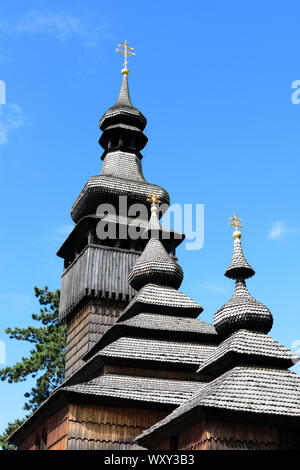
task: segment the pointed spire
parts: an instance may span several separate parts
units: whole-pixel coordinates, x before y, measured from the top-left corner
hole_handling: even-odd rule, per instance
[[[255,273],[255,272],[246,259],[243,252],[240,238],[235,238],[234,243],[233,254],[232,259],[225,273],[225,276],[231,279],[246,279],[252,277]]]
[[[141,131],[143,131],[147,123],[145,116],[136,108],[132,105],[129,92],[128,79],[129,70],[127,68],[128,56],[134,56],[133,48],[129,47],[125,40],[124,44],[119,44],[117,51],[124,55],[124,61],[123,68],[121,72],[123,76],[121,88],[119,94],[118,99],[114,106],[110,107],[102,117],[99,122],[100,129],[104,131],[109,126],[112,124],[121,123],[128,125],[134,125]],[[144,136],[145,141],[143,146],[147,143],[147,138]]]
[[[255,273],[251,266],[248,263],[244,256],[241,244],[241,233],[237,230],[236,221],[230,225],[235,225],[233,258],[225,274],[228,278],[236,280],[235,290],[231,299],[222,307],[217,311],[214,317],[214,325],[218,333],[227,335],[240,329],[247,329],[267,333],[271,329],[273,322],[273,318],[271,313],[267,307],[253,298],[248,291],[246,286],[245,279],[252,277]]]
[[[115,104],[106,111],[104,115],[100,118],[99,125],[100,129],[104,131],[107,127],[114,123],[118,122],[130,125],[134,124],[140,131],[143,131],[147,123],[146,117],[142,114],[140,110],[133,106],[130,96],[128,80],[128,74],[123,73],[122,82],[118,98]]]
[[[129,89],[128,82],[128,75],[123,73],[123,77],[121,86],[119,94],[115,107],[122,106],[134,107],[133,106],[131,102]]]
[[[156,206],[159,202],[158,198],[154,199],[154,195],[150,195],[147,201],[152,202],[151,211],[151,217],[148,226],[146,230],[150,231],[151,237],[145,249],[140,257],[129,273],[129,282],[134,289],[138,290],[147,284],[153,283],[173,287],[177,289],[180,287],[183,277],[183,271],[179,264],[175,260],[170,257],[159,239],[159,234],[161,230],[161,227],[159,223]]]
[[[231,222],[228,223],[236,228],[233,233],[234,243],[233,256],[230,264],[225,272],[225,276],[232,279],[246,279],[252,277],[255,273],[255,272],[245,258],[242,248],[241,241],[242,233],[237,229],[244,226],[240,224],[242,219],[237,218],[235,211],[234,216],[230,218]]]
[[[160,196],[164,204],[169,205],[169,195],[164,189],[147,182],[143,175],[141,163],[143,156],[141,152],[145,146],[148,140],[144,132],[147,121],[145,117],[137,108],[132,105],[128,84],[128,74],[123,71],[121,88],[116,103],[105,112],[99,122],[99,126],[102,132],[99,143],[103,150],[101,158],[103,164],[100,175],[91,177],[74,203],[71,212],[73,220],[77,223],[82,217],[96,213],[97,207],[103,202],[103,198],[115,206],[117,205],[119,196],[127,196],[128,206],[138,202],[144,204],[149,193],[155,190]]]

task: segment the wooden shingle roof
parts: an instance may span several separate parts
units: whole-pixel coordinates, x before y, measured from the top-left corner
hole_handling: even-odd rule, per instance
[[[203,311],[203,307],[186,295],[172,287],[150,283],[142,287],[129,304],[124,311],[119,320],[122,321],[139,313],[147,311],[149,312],[173,315],[192,317],[196,317]]]
[[[202,411],[206,409],[214,409],[220,411],[242,412],[281,417],[292,417],[296,419],[300,419],[300,377],[293,372],[280,369],[274,369],[255,367],[236,367],[221,376],[206,385],[190,399],[176,409],[164,419],[157,423],[135,439],[141,445],[147,445],[147,441],[158,435],[164,430],[170,429],[180,421],[182,422],[193,412]]]
[[[261,365],[266,365],[276,367],[282,367],[287,368],[292,366],[299,360],[298,356],[266,334],[244,330],[239,330],[230,336],[220,344],[216,348],[206,362],[199,367],[198,372],[212,374],[214,371],[220,373],[238,363],[243,364],[251,364],[258,363]]]
[[[134,376],[127,376],[115,374],[107,374],[87,382],[79,384],[63,387],[64,390],[78,393],[84,395],[88,395],[100,397],[110,397],[115,398],[128,399],[136,401],[177,405],[189,398],[203,387],[206,383],[196,381],[174,380],[162,379]]]
[[[97,355],[104,360],[108,358],[117,358],[118,360],[137,361],[149,362],[156,363],[156,362],[168,364],[169,366],[175,364],[180,365],[191,366],[194,371],[196,366],[202,364],[209,356],[215,350],[216,346],[211,344],[200,344],[188,342],[170,341],[157,340],[141,338],[121,337],[99,351]]]

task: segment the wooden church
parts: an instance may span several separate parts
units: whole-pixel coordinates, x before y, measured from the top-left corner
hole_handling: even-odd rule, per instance
[[[64,381],[35,412],[9,439],[22,450],[92,450],[136,450],[141,449],[174,450],[251,449],[300,449],[300,377],[288,369],[296,363],[297,357],[268,334],[274,320],[269,309],[251,296],[246,287],[246,280],[256,274],[243,255],[238,217],[233,216],[234,234],[233,258],[224,275],[236,282],[232,298],[215,313],[213,326],[198,318],[204,308],[179,290],[183,277],[183,271],[176,258],[176,249],[185,236],[161,226],[159,220],[169,204],[169,195],[163,188],[147,182],[142,171],[142,150],[148,141],[145,135],[146,118],[131,102],[128,85],[127,56],[134,54],[125,41],[120,50],[125,56],[121,89],[116,104],[106,111],[99,123],[102,133],[99,142],[103,148],[101,173],[90,178],[73,204],[71,215],[76,225],[57,253],[64,261],[61,290],[60,321],[67,323],[67,343]],[[127,205],[142,204],[147,208],[145,217],[135,228],[140,237],[129,237],[129,228],[136,223],[134,218],[120,212],[120,197],[127,201]],[[114,238],[99,237],[99,223],[116,233]],[[111,212],[103,209],[107,203],[115,209]]]

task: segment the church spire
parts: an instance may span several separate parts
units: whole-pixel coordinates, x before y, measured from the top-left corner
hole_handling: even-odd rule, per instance
[[[125,40],[124,44],[120,44],[116,50],[124,55],[124,61],[123,68],[121,72],[123,76],[121,87],[117,101],[114,106],[108,109],[99,122],[99,126],[102,131],[118,123],[126,124],[127,126],[131,126],[135,133],[144,131],[147,121],[144,115],[136,108],[132,104],[129,91],[128,80],[129,71],[127,67],[128,61],[128,56],[134,56],[133,49],[128,46],[126,40]],[[142,149],[147,142],[147,138],[144,136]],[[102,142],[100,142],[101,146]]]
[[[135,50],[127,45],[127,43],[125,39],[124,44],[125,45],[119,44],[120,49],[117,48],[116,51],[122,53],[124,56],[124,61],[123,68],[121,72],[123,76],[123,78],[122,83],[117,102],[116,101],[115,107],[120,106],[125,106],[129,107],[134,108],[131,102],[128,83],[128,77],[129,71],[127,67],[128,62],[127,57],[128,55],[132,56],[136,55],[132,52],[129,52]]]
[[[127,67],[128,61],[128,55],[134,55],[133,48],[130,48],[125,40],[124,44],[120,44],[117,51],[123,54],[125,59],[122,71],[122,82],[118,98],[115,104],[106,111],[99,122],[99,126],[103,133],[99,140],[99,144],[105,149],[102,157],[102,161],[108,153],[120,150],[134,154],[140,159],[142,158],[141,151],[145,146],[148,140],[143,132],[147,123],[147,120],[140,110],[133,106],[130,96],[128,80],[129,71]]]
[[[76,223],[82,218],[96,213],[98,206],[104,202],[113,204],[118,212],[119,196],[126,196],[128,207],[132,204],[139,203],[145,204],[149,194],[155,191],[165,205],[169,205],[170,200],[167,192],[159,186],[148,183],[144,177],[141,164],[142,157],[142,151],[148,140],[144,132],[147,120],[140,110],[133,105],[130,97],[128,81],[127,57],[133,54],[125,42],[122,48],[126,58],[122,72],[122,82],[117,101],[104,113],[99,122],[99,126],[102,132],[99,143],[104,150],[101,157],[103,163],[100,174],[90,178],[73,205],[71,212],[71,216]]]
[[[272,315],[268,308],[253,298],[250,294],[247,289],[245,280],[253,276],[255,272],[247,261],[242,250],[241,239],[241,232],[237,229],[242,226],[238,223],[242,220],[237,218],[235,213],[230,224],[236,227],[233,234],[234,242],[233,256],[230,264],[225,273],[228,278],[235,279],[236,283],[234,294],[230,300],[220,309],[216,313],[214,317],[214,325],[218,333],[227,335],[240,329],[247,329],[267,333],[271,329],[273,321]]]
[[[242,248],[241,241],[242,234],[238,229],[244,226],[240,224],[242,219],[237,218],[235,211],[234,216],[229,219],[230,220],[229,225],[235,226],[235,231],[233,232],[234,244],[233,256],[230,264],[225,272],[225,276],[232,279],[246,279],[252,277],[255,273],[255,272],[245,258]]]
[[[133,108],[133,106],[131,102],[129,89],[128,82],[128,75],[123,73],[123,77],[121,86],[119,94],[115,107],[119,107],[126,106]]]

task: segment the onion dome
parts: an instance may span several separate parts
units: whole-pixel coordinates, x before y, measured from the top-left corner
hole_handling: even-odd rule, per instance
[[[214,317],[214,324],[216,331],[220,334],[229,334],[240,329],[245,329],[267,333],[270,331],[273,323],[273,318],[269,309],[264,305],[253,298],[248,291],[244,280],[236,280],[236,284],[234,293],[231,299],[220,309],[216,313]]]
[[[236,228],[234,235],[234,248],[232,261],[224,274],[228,277],[236,280],[236,284],[234,293],[231,299],[215,313],[214,320],[214,325],[217,332],[223,335],[227,335],[240,329],[246,329],[266,333],[270,331],[273,323],[273,318],[269,309],[264,305],[252,297],[248,291],[244,280],[256,274],[246,260],[243,253],[241,243],[241,233],[234,222]],[[240,221],[235,217],[235,222]]]
[[[156,202],[152,202],[151,213],[151,217],[147,228],[146,230],[151,232],[151,237],[145,249],[140,257],[129,273],[129,282],[134,289],[138,290],[147,284],[152,283],[169,286],[178,289],[182,283],[183,277],[183,271],[179,264],[174,259],[170,257],[159,239],[159,234],[161,230],[157,214],[157,208],[155,204],[159,201],[156,197]],[[148,199],[153,201],[154,194]]]

